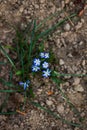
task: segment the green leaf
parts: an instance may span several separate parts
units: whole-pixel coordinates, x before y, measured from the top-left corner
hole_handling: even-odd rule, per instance
[[[17,70],[15,74],[17,75],[21,75],[22,73],[21,69],[20,71],[19,69],[18,72]]]

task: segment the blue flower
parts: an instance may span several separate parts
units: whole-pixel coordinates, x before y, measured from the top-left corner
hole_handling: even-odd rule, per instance
[[[25,82],[23,86],[24,88],[25,91],[26,89],[29,85]]]
[[[30,84],[30,81],[28,80],[25,82],[28,84]]]
[[[42,76],[47,78],[48,77],[50,76],[51,70],[47,69],[48,70],[44,70]]]
[[[45,53],[44,58],[47,59],[49,58],[49,53]]]
[[[44,58],[45,54],[44,52],[41,52],[40,55],[41,58]]]
[[[34,65],[33,64],[32,69],[33,72],[38,72],[36,71],[40,70],[40,67]]]
[[[39,58],[35,58],[33,61],[35,66],[40,66],[41,61],[40,60]]]
[[[24,89],[25,91],[28,86],[29,88],[30,81],[28,80],[25,82],[20,81],[19,84],[19,85],[24,87]]]
[[[41,52],[40,55],[41,59],[42,58],[48,59],[49,57],[49,53],[45,52]]]
[[[46,62],[45,61],[42,65],[43,68],[47,69],[49,66],[50,65]]]
[[[20,86],[24,85],[24,84],[21,80],[19,83]]]

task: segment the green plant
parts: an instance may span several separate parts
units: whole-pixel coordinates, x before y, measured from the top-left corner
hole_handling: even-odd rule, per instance
[[[0,82],[8,87],[8,89],[4,89],[0,90],[1,93],[7,93],[6,99],[4,101],[0,108],[0,114],[15,114],[16,112],[17,111],[11,112],[3,112],[3,108],[7,105],[6,104],[11,92],[12,93],[19,92],[24,94],[24,105],[26,102],[27,96],[29,96],[34,97],[34,96],[31,85],[30,84],[30,75],[33,73],[31,67],[32,69],[32,62],[35,57],[38,58],[39,54],[42,52],[44,52],[44,42],[47,38],[47,36],[54,32],[54,31],[68,20],[68,18],[72,18],[78,14],[72,14],[59,22],[50,28],[47,29],[41,32],[41,28],[45,22],[54,16],[52,16],[50,17],[41,22],[39,25],[36,24],[36,20],[32,20],[27,26],[27,27],[22,30],[19,26],[18,28],[14,27],[16,32],[16,35],[13,41],[14,41],[15,45],[15,48],[11,47],[13,46],[7,46],[9,45],[3,46],[4,45],[0,44],[0,49],[8,60],[8,64],[9,62],[11,67],[10,76],[10,81],[5,81],[4,79],[0,78]],[[65,95],[60,87],[60,83],[62,83],[62,82],[59,77],[60,76],[64,76],[68,74],[60,74],[54,70],[50,71],[49,72],[49,77],[51,72],[51,79],[56,83],[58,90],[59,90],[66,101],[68,103],[72,106],[74,110],[76,110],[72,103],[69,100]],[[65,123],[75,126],[81,126],[78,124],[72,123],[66,120],[65,120],[60,116],[58,116],[51,111],[43,107],[39,104],[37,104],[31,100],[28,101],[35,106],[40,108],[50,114],[54,116],[55,118],[60,119]],[[18,85],[14,85],[13,81],[12,80],[13,75],[15,75],[18,77],[19,77],[21,87]],[[16,54],[17,58],[16,56],[15,62],[7,53],[5,49],[5,48],[9,48],[12,53],[12,54]],[[53,54],[49,52],[51,56],[50,57],[48,61],[48,62],[52,62],[53,58],[54,60],[54,55],[51,55]],[[41,59],[43,64],[41,65],[48,65],[47,61],[44,61],[44,59]],[[4,62],[0,62],[0,65],[6,64]],[[44,74],[47,73],[45,69]],[[47,76],[48,77],[46,74],[45,77]],[[36,71],[35,68],[34,70]],[[36,65],[35,67],[37,67]],[[77,76],[76,74],[75,76]]]

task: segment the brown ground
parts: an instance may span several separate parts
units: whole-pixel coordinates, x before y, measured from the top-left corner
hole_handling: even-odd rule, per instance
[[[45,48],[49,50],[51,47],[56,59],[56,65],[54,66],[57,72],[58,71],[63,73],[80,74],[87,74],[87,4],[85,0],[79,3],[74,3],[73,1],[69,0],[64,0],[66,1],[60,0],[0,0],[0,42],[5,45],[14,44],[12,41],[15,35],[15,31],[13,30],[12,25],[18,26],[16,25],[20,24],[23,28],[31,19],[37,19],[37,22],[39,22],[49,15],[54,13],[65,9],[65,12],[63,12],[55,18],[48,22],[49,27],[53,24],[65,17],[67,15],[63,13],[65,13],[69,14],[70,13],[77,12],[79,13],[83,8],[85,4],[84,12],[80,17],[76,17],[62,25],[62,28],[63,32],[61,32],[61,28],[57,29],[51,36],[49,36],[48,40],[45,44]],[[43,111],[34,107],[28,103],[24,109],[25,110],[27,114],[24,116],[20,114],[12,115],[8,116],[2,115],[0,115],[0,130],[86,130],[87,124],[87,106],[86,108],[87,102],[87,76],[81,77],[64,76],[65,83],[61,84],[61,87],[64,92],[69,98],[70,100],[75,106],[80,113],[80,123],[83,125],[80,128],[71,126],[63,123],[59,120],[57,120]],[[61,115],[66,119],[70,121],[79,122],[79,118],[76,113],[73,112],[70,107],[65,101],[61,94],[56,87],[57,86],[51,82],[53,81],[48,80],[40,79],[37,77],[31,80],[33,80],[33,87],[35,95],[35,97],[34,101],[38,102],[43,106],[49,108],[56,113]],[[0,77],[5,77],[3,78],[7,80],[9,79],[9,75],[10,67],[8,66],[1,66],[0,69]],[[17,104],[15,104],[12,99],[8,104],[9,104],[8,108],[16,107]],[[0,61],[6,61],[7,59],[3,56],[2,52],[0,52]],[[6,94],[0,94],[0,105],[4,99],[5,95]],[[48,96],[46,92],[50,91],[48,90],[53,90],[53,95],[49,96]],[[22,102],[22,98],[19,94],[15,96],[21,100],[18,102]],[[0,85],[0,89],[1,89],[5,86]],[[5,50],[9,53],[10,53],[9,49]]]

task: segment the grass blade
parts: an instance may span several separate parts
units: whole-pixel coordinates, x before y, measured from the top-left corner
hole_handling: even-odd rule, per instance
[[[73,112],[76,112],[74,113],[80,117],[80,113],[79,112],[72,103],[69,99],[64,93],[61,88],[60,85],[61,82],[60,81],[57,77],[52,77],[53,82],[55,82],[57,86],[58,90],[60,90],[61,93],[63,97],[69,105],[73,110]]]
[[[18,113],[15,111],[13,112],[0,112],[0,115],[12,115]]]
[[[53,72],[55,76],[69,76],[76,77],[83,76],[87,76],[87,74],[71,74],[59,73],[55,71]]]
[[[4,85],[9,86],[7,87],[18,88],[18,86],[16,86],[13,84],[11,83],[13,82],[9,82],[1,78],[0,77],[0,82]]]
[[[7,93],[12,93],[17,92],[21,92],[21,90],[0,90],[0,92]]]
[[[55,25],[48,29],[40,33],[40,34],[37,39],[41,38],[45,36],[48,36],[50,33],[51,32],[55,30],[55,29],[61,25],[67,20],[69,19],[67,18],[72,18],[76,16],[78,14],[73,14],[69,16],[59,22]]]
[[[3,46],[0,45],[0,48],[9,61],[14,68],[15,70],[16,68],[16,67],[12,60],[6,52]]]
[[[73,123],[68,121],[64,119],[60,116],[56,114],[50,110],[47,109],[39,104],[35,102],[32,102],[30,103],[37,107],[43,110],[49,114],[57,119],[60,119],[62,122],[73,126],[80,127],[81,125],[77,123]]]
[[[3,62],[0,62],[0,65],[5,65],[7,63]]]
[[[28,60],[30,65],[31,58],[31,54],[33,50],[33,47],[35,43],[34,41],[35,33],[36,24],[36,20],[34,20],[33,27],[31,34],[31,37],[29,49]]]
[[[7,93],[6,98],[5,98],[3,103],[1,104],[0,108],[0,112],[2,112],[3,108],[5,108],[9,97],[9,93]]]
[[[59,11],[55,13],[50,15],[51,16],[46,17],[45,19],[40,22],[41,23],[37,25],[36,30],[36,31],[40,29],[43,24],[44,24],[49,20],[53,19],[53,17],[55,17],[59,15],[59,14],[63,12],[64,11]]]

